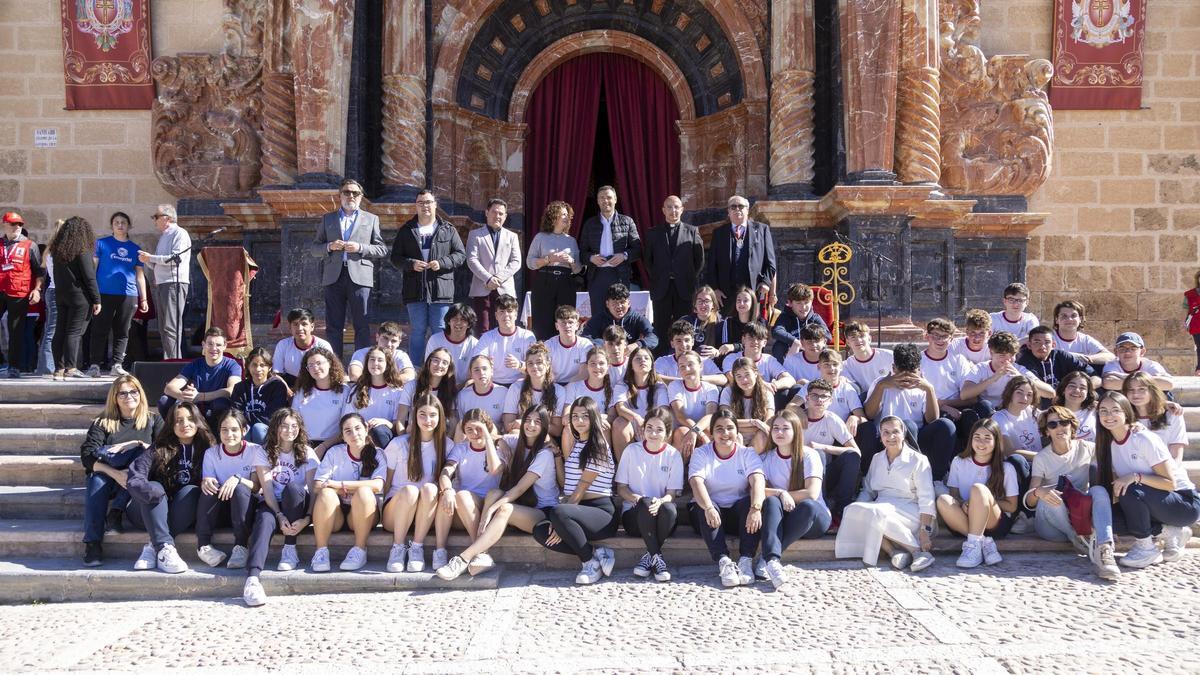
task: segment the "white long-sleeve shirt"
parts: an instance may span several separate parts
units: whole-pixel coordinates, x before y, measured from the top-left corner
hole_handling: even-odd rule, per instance
[[[155,285],[174,282],[183,283],[190,283],[191,238],[188,232],[176,223],[171,223],[158,239],[154,254],[150,255],[146,263],[153,271]],[[180,262],[176,263],[168,259],[179,253]]]

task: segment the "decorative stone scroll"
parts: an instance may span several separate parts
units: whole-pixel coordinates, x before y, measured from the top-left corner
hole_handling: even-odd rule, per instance
[[[952,193],[974,195],[1016,195],[1028,197],[1042,185],[1050,174],[1053,145],[1052,112],[1044,89],[1054,72],[1049,61],[1018,56],[995,56],[987,60],[979,46],[981,24],[978,0],[940,0],[941,30],[941,184]]]

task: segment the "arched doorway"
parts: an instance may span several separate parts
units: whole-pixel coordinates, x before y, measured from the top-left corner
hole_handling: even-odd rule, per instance
[[[563,200],[571,204],[576,213],[571,232],[577,233],[597,187],[612,181],[619,194],[618,210],[633,217],[643,235],[662,218],[659,209],[663,198],[680,190],[679,110],[671,89],[652,68],[633,58],[615,53],[590,53],[562,62],[539,83],[530,97],[524,121],[528,127],[524,157],[526,204],[526,242],[538,231],[543,207],[552,200]]]

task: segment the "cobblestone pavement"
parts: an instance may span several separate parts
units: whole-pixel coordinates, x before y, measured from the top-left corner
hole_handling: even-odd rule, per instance
[[[433,591],[272,598],[267,606],[249,610],[238,600],[33,605],[0,607],[0,660],[5,671],[158,671],[167,668],[328,673],[371,672],[785,672],[789,673],[1200,672],[1195,644],[1200,602],[1200,554],[1192,553],[1179,562],[1125,574],[1115,586],[1096,580],[1083,560],[1060,555],[1011,555],[998,567],[960,572],[949,555],[919,576],[847,562],[791,565],[792,583],[776,593],[767,584],[723,590],[710,567],[683,567],[669,585],[637,580],[626,569],[592,587],[574,587],[572,571],[509,570],[494,591]]]

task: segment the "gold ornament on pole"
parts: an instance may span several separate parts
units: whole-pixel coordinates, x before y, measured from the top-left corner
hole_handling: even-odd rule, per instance
[[[852,284],[846,280],[847,269],[846,264],[853,258],[853,250],[848,246],[840,242],[834,242],[825,246],[818,251],[818,261],[827,266],[822,270],[823,280],[821,287],[830,291],[832,295],[831,304],[833,322],[832,329],[833,345],[840,346],[840,307],[853,303],[856,297],[856,291]]]

